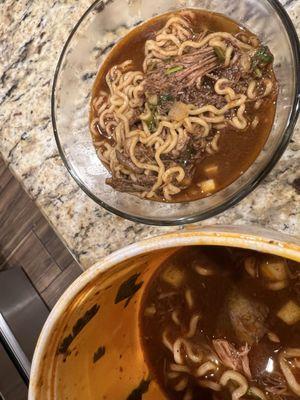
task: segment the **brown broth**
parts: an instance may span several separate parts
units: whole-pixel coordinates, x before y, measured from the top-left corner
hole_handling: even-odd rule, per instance
[[[271,131],[275,118],[277,95],[277,83],[272,67],[268,68],[268,74],[275,84],[271,95],[264,99],[260,109],[255,111],[260,121],[254,130],[250,125],[246,130],[239,131],[229,126],[223,130],[219,142],[219,151],[215,154],[207,154],[196,166],[196,171],[191,186],[172,197],[172,202],[183,202],[196,200],[211,195],[203,192],[196,184],[212,177],[205,175],[204,168],[209,165],[219,165],[218,173],[214,176],[217,192],[227,187],[247,171],[259,155]],[[141,71],[144,58],[144,48],[146,40],[151,39],[156,31],[162,28],[171,13],[167,13],[154,18],[138,26],[132,30],[116,44],[105,60],[97,74],[92,93],[92,102],[101,90],[107,91],[108,89],[105,79],[106,75],[111,68],[129,59],[133,60],[133,67]],[[235,34],[242,32],[255,36],[251,32],[224,15],[203,10],[193,10],[195,16],[193,28],[196,33],[206,29],[210,31],[223,31]],[[90,122],[96,117],[95,112],[91,106],[90,117]],[[247,106],[246,111],[249,115],[253,114],[253,106]],[[92,138],[97,142],[100,137],[100,133],[98,138]],[[153,200],[163,200],[153,198]]]
[[[300,305],[300,274],[298,270],[298,279],[289,281],[289,285],[283,290],[273,291],[266,288],[266,281],[262,278],[252,278],[246,271],[244,267],[244,259],[250,256],[255,257],[257,265],[273,256],[252,251],[218,247],[195,247],[179,250],[163,263],[157,270],[146,288],[140,313],[140,334],[145,357],[151,372],[169,399],[183,399],[185,392],[176,392],[173,387],[183,376],[187,376],[189,380],[188,387],[192,389],[193,399],[213,399],[218,400],[231,398],[227,389],[217,393],[201,387],[196,383],[196,378],[185,373],[179,378],[173,380],[166,378],[168,367],[174,361],[173,354],[162,342],[163,332],[167,329],[170,343],[180,336],[184,338],[189,328],[189,322],[194,314],[202,315],[193,339],[194,343],[204,342],[211,346],[212,339],[225,339],[238,347],[243,342],[234,329],[229,319],[228,300],[233,292],[237,292],[251,301],[268,308],[268,314],[264,323],[267,329],[258,340],[251,344],[249,355],[252,378],[248,383],[265,391],[261,379],[267,373],[266,367],[270,358],[274,360],[275,371],[279,371],[278,360],[278,351],[291,347],[300,348],[300,321],[289,326],[276,316],[277,311],[290,300]],[[182,271],[184,278],[182,284],[177,288],[166,282],[163,277],[166,270],[170,267]],[[201,276],[194,269],[194,262],[198,263],[214,270],[214,274],[210,276]],[[189,308],[185,299],[185,293],[187,289],[191,290],[194,301],[193,308]],[[292,274],[299,269],[300,265],[292,261],[287,261],[288,269]],[[266,333],[273,332],[280,338],[280,343],[272,343]],[[180,326],[176,325],[170,316],[174,310],[178,311]],[[155,314],[149,315],[146,310],[150,307],[155,309]],[[294,373],[296,377],[300,377],[300,369]],[[290,399],[297,399],[296,395],[291,395]],[[167,293],[172,295],[163,298]]]

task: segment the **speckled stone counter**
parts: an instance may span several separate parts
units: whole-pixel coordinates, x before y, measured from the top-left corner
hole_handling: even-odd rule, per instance
[[[59,55],[71,29],[91,2],[87,0],[18,0],[1,0],[0,8],[0,151],[11,169],[40,208],[61,238],[79,261],[85,270],[101,257],[125,245],[149,236],[163,233],[175,229],[145,226],[121,219],[99,207],[82,192],[67,172],[59,156],[53,135],[50,117],[50,96],[52,79]],[[258,188],[238,205],[218,216],[207,220],[202,224],[258,224],[295,235],[300,235],[300,123],[298,122],[293,139],[281,160],[273,171]],[[281,0],[300,34],[300,0]]]

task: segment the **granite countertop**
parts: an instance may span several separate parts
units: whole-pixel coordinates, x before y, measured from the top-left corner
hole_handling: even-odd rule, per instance
[[[50,117],[50,96],[52,79],[59,55],[71,29],[92,1],[86,0],[42,0],[38,1],[22,0],[1,0],[0,8],[0,151],[13,172],[42,211],[66,245],[85,269],[90,266],[101,257],[125,245],[149,236],[163,233],[175,229],[154,227],[137,224],[117,217],[98,206],[82,192],[67,172],[59,156],[53,135]],[[300,123],[298,122],[293,139],[285,153],[273,171],[256,190],[236,206],[214,218],[207,220],[202,224],[257,224],[294,235],[300,235],[300,190],[299,186],[300,172]],[[300,0],[281,0],[300,34]]]

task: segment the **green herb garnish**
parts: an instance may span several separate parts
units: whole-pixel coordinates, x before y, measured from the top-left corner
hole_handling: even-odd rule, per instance
[[[224,62],[225,60],[225,54],[222,48],[216,46],[214,47],[213,47],[215,54],[221,62]]]
[[[157,128],[157,123],[156,118],[152,115],[150,119],[145,121],[148,127],[148,128],[151,133],[155,132]]]
[[[262,72],[257,66],[254,70],[254,75],[258,78],[262,78],[263,74],[262,76]]]
[[[255,69],[258,65],[260,67],[264,67],[274,61],[274,57],[267,46],[261,46],[256,52],[253,57],[252,61],[252,65]]]
[[[157,105],[151,104],[152,103],[147,103],[149,108],[152,113],[155,113],[157,110]]]
[[[150,117],[146,120],[145,121],[146,124],[148,128],[151,133],[155,132],[157,128],[157,119],[155,113],[157,109],[157,106],[152,105],[148,104],[149,108],[151,112],[151,113]]]
[[[169,75],[182,71],[184,68],[184,66],[180,66],[180,65],[178,66],[174,66],[166,69],[165,73],[168,75]]]
[[[161,105],[164,103],[171,101],[174,101],[174,97],[170,94],[168,93],[164,93],[159,96],[158,104]]]
[[[156,131],[157,129],[157,120],[156,115],[157,109],[157,105],[154,105],[148,102],[147,103],[147,104],[151,113],[150,117],[146,120],[145,121],[146,125],[147,125],[150,132],[152,133]]]

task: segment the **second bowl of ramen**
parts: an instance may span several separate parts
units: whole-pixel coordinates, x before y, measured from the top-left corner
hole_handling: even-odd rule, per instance
[[[144,2],[128,4],[120,0],[99,7],[98,1],[88,10],[71,35],[61,57],[54,84],[52,108],[56,138],[63,158],[69,170],[80,185],[94,200],[115,213],[134,220],[156,224],[177,224],[191,222],[216,214],[238,201],[253,189],[272,167],[288,143],[297,114],[297,67],[298,43],[290,20],[275,2],[273,8],[268,2],[258,5],[250,0],[244,0],[231,9],[229,19],[229,2],[213,3],[208,9],[201,9],[202,1],[193,9],[172,6],[172,12],[164,2],[157,2],[153,7]],[[267,17],[275,23],[263,24]],[[247,11],[251,5],[253,16],[249,16]]]
[[[53,310],[41,334],[33,360],[28,400],[74,400],[83,398],[87,400],[105,399],[110,400],[219,400],[230,399],[261,400],[298,399],[300,395],[299,381],[300,371],[300,242],[287,236],[254,228],[228,227],[212,227],[204,229],[170,234],[134,244],[106,257],[79,277],[63,296]]]

